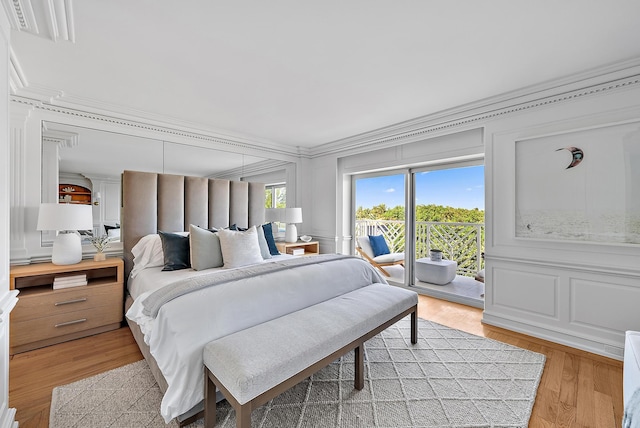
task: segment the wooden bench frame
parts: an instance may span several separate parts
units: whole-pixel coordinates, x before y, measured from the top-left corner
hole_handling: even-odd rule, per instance
[[[204,400],[205,428],[214,428],[216,420],[216,387],[221,390],[227,400],[236,411],[236,428],[249,428],[251,424],[251,415],[252,411],[279,395],[333,362],[350,351],[355,349],[355,368],[354,385],[355,389],[360,390],[364,388],[364,357],[363,346],[365,342],[408,315],[411,314],[411,344],[417,344],[417,304],[398,315],[336,351],[326,356],[316,363],[299,372],[283,382],[273,387],[244,404],[240,404],[233,396],[211,372],[205,364],[204,369],[205,382],[204,391]]]

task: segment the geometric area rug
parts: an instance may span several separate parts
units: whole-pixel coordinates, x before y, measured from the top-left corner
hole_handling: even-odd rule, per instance
[[[527,427],[545,361],[544,355],[419,319],[419,339],[416,345],[410,344],[410,320],[405,318],[365,343],[365,387],[362,391],[353,390],[353,352],[346,355],[261,407],[252,412],[252,427],[495,427]],[[145,427],[177,427],[175,420],[166,425],[159,413],[161,393],[145,361],[140,361],[76,382],[55,388],[52,393],[50,428]],[[235,412],[225,400],[217,405],[218,420],[216,427],[235,428]],[[188,426],[203,427],[203,419]]]

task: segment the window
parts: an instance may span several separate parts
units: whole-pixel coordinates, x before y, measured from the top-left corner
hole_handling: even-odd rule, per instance
[[[280,184],[267,185],[265,188],[265,208],[286,208],[286,184],[282,183]]]

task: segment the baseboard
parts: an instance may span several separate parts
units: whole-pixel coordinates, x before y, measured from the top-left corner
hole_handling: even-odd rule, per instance
[[[0,428],[18,428],[18,423],[19,422],[15,421],[16,409],[14,408],[6,408],[1,411],[0,417]]]
[[[485,310],[483,314],[482,323],[502,328],[545,340],[574,348],[620,361],[623,361],[624,345],[623,341],[619,345],[600,342],[591,338],[580,337],[569,332],[564,332],[552,329],[545,326],[535,325],[529,321],[525,323],[523,322],[489,313]]]

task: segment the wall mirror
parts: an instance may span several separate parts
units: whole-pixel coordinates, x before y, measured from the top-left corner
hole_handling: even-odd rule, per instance
[[[42,121],[42,202],[82,203],[92,205],[93,219],[93,231],[82,232],[84,245],[90,244],[87,239],[90,235],[101,236],[106,234],[112,237],[113,242],[119,241],[119,228],[122,224],[120,215],[121,199],[121,173],[125,170],[131,170],[208,177],[224,176],[232,171],[243,171],[245,167],[268,160],[266,158],[192,145],[165,141],[47,121]],[[41,242],[43,246],[51,246],[56,232],[42,232]]]

